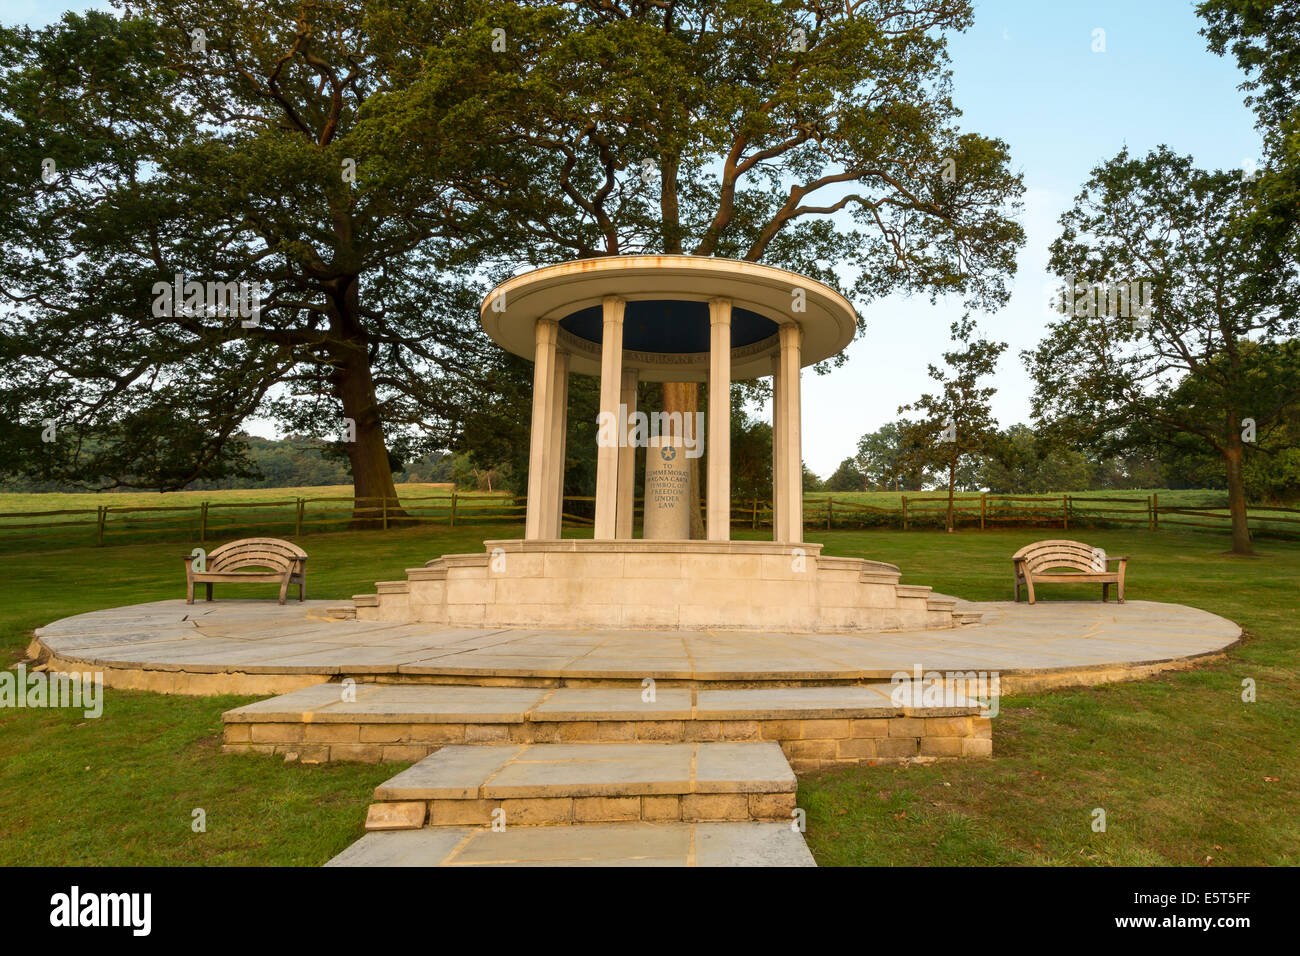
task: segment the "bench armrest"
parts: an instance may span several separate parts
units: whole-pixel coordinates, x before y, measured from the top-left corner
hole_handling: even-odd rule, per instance
[[[1128,561],[1130,557],[1126,555],[1118,556],[1110,556],[1108,555],[1106,560],[1109,562],[1117,562],[1124,563]]]

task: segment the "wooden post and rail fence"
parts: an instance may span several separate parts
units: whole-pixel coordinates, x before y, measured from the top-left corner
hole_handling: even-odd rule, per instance
[[[455,492],[428,495],[408,494],[389,499],[324,496],[262,501],[186,500],[173,505],[119,505],[0,513],[0,548],[9,543],[19,547],[102,545],[160,535],[215,542],[251,532],[300,536],[317,532],[363,528],[386,530],[424,524],[464,527],[477,522],[522,522],[526,508],[524,496]],[[969,530],[1015,526],[1069,529],[1082,526],[1137,526],[1152,531],[1176,528],[1229,532],[1231,526],[1226,504],[1162,505],[1158,493],[1137,497],[1068,494],[1032,496],[969,492],[953,498],[954,528]],[[901,494],[895,499],[872,505],[851,495],[805,495],[804,518],[806,528],[842,529],[888,527],[910,530],[946,526],[947,494]],[[1300,508],[1252,505],[1249,509],[1252,533],[1300,536]],[[772,526],[772,502],[757,497],[732,501],[732,526],[756,532]],[[562,519],[570,528],[593,525],[594,497],[565,496]]]

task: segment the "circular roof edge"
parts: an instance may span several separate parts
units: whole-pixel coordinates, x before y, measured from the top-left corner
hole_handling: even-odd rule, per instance
[[[535,346],[535,323],[541,319],[560,320],[611,295],[628,300],[661,300],[706,301],[712,298],[730,298],[734,307],[747,309],[780,324],[795,323],[803,330],[802,365],[811,365],[836,355],[852,341],[857,329],[857,314],[851,303],[837,291],[816,280],[789,270],[750,261],[686,255],[633,255],[582,259],[541,267],[505,280],[487,294],[480,306],[480,322],[490,337],[508,351],[532,360]],[[657,366],[651,353],[640,353],[629,364],[640,369],[646,380],[674,381],[698,379],[707,367],[707,360],[699,370],[683,368],[680,359],[663,368]],[[770,374],[770,350],[747,349],[733,349],[733,378],[740,380]],[[599,358],[588,350],[572,354],[571,370],[582,373],[599,375]]]

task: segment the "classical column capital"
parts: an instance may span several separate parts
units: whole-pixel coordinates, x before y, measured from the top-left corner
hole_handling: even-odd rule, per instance
[[[613,295],[606,295],[602,297],[602,311],[604,322],[616,321],[621,322],[623,319],[626,303],[625,299],[619,296]]]
[[[708,300],[710,320],[711,325],[730,324],[732,311],[732,299],[725,297],[716,297]]]

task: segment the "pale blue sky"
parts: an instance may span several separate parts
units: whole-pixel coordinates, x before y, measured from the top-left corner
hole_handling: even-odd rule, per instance
[[[1238,86],[1243,79],[1232,60],[1218,58],[1207,50],[1191,0],[976,0],[975,26],[951,41],[954,93],[964,128],[1007,140],[1015,168],[1023,171],[1027,188],[1023,218],[1029,240],[1020,254],[1012,302],[997,314],[980,316],[982,327],[1011,346],[1000,364],[995,412],[1003,425],[1028,419],[1031,385],[1018,352],[1034,345],[1043,333],[1046,247],[1057,234],[1056,221],[1093,167],[1126,147],[1139,154],[1164,143],[1207,167],[1234,168],[1258,157],[1259,140]],[[867,334],[849,348],[850,362],[828,376],[804,374],[804,458],[823,477],[855,450],[858,437],[895,417],[897,406],[915,400],[929,384],[925,369],[947,346],[948,326],[961,314],[957,304],[932,306],[925,300],[895,298],[866,308]],[[43,0],[0,0],[0,23],[41,25],[55,20],[64,9],[108,8],[106,3],[60,3]],[[1096,29],[1104,30],[1105,52],[1092,52]]]

